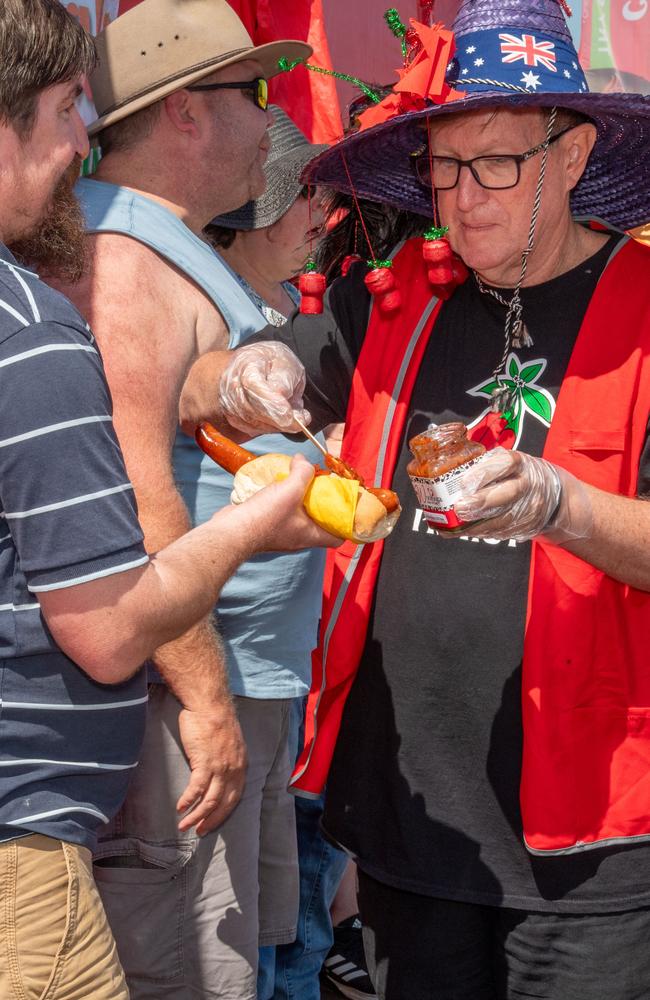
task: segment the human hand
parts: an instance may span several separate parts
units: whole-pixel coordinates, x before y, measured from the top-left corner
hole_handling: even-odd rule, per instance
[[[179,830],[184,831],[196,825],[196,834],[203,836],[220,826],[236,806],[243,792],[247,766],[246,748],[234,707],[229,700],[215,706],[206,706],[205,710],[182,709],[179,718],[180,739],[191,770],[190,782],[177,803],[177,812],[185,814],[179,823]]]
[[[461,493],[454,506],[457,515],[464,522],[481,522],[468,528],[466,534],[475,537],[502,539],[528,540],[542,534],[557,544],[590,536],[592,529],[591,503],[587,492],[579,480],[564,470],[542,459],[535,458],[527,454],[498,447],[486,454],[484,458],[463,473],[459,480]]]
[[[331,534],[320,527],[309,517],[303,506],[303,499],[315,473],[314,466],[301,455],[297,455],[292,458],[289,477],[262,489],[236,507],[238,514],[245,522],[241,530],[247,534],[257,552],[272,551],[293,551],[315,547],[335,547],[342,544],[342,539]]]
[[[280,343],[265,342],[246,346],[236,350],[232,361],[222,374],[219,389],[219,401],[223,413],[233,427],[252,436],[277,431],[296,432],[300,429],[294,418],[294,413],[304,423],[308,424],[312,418],[303,407],[303,395],[305,387],[305,371],[302,364],[289,348]]]

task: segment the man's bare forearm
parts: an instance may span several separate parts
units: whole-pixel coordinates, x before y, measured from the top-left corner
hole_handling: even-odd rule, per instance
[[[259,542],[243,508],[226,508],[205,524],[182,536],[152,557],[147,565],[70,588],[39,594],[39,600],[49,627],[58,645],[92,677],[102,683],[119,683],[134,673],[145,660],[153,658],[157,649],[171,645],[210,614],[223,585],[240,564],[260,549]],[[163,670],[180,698],[193,701],[202,693],[196,691],[195,677],[208,669],[212,677],[211,692],[217,696],[222,689],[218,669],[221,661],[214,658],[203,633],[192,651],[200,653],[199,666],[193,676],[190,663],[187,670],[175,669],[175,658],[187,655],[187,647],[178,647],[164,656]],[[202,694],[204,706],[208,694]]]
[[[230,704],[231,700],[223,646],[209,615],[187,631],[183,636],[157,649],[153,659],[156,668],[178,700],[187,708],[191,710]]]
[[[223,649],[209,615],[200,621],[178,638],[156,650],[153,661],[156,668],[176,697],[187,708],[204,708],[230,701]],[[149,552],[158,552],[191,530],[191,522],[182,498],[173,485],[169,485],[154,496],[147,490],[140,488],[138,494],[140,519],[145,532],[145,543]]]
[[[222,373],[232,360],[233,352],[226,350],[210,352],[199,358],[191,367],[182,390],[179,405],[179,422],[184,432],[193,437],[195,426],[200,422],[206,420],[213,424],[233,439],[242,441],[245,437],[230,427],[219,406],[218,390]]]
[[[313,476],[313,466],[300,456],[294,457],[288,479],[270,486],[238,507],[228,506],[211,517],[209,521],[176,540],[150,559],[147,565],[70,587],[39,594],[39,600],[51,633],[62,650],[99,683],[119,683],[127,678],[160,647],[171,642],[209,614],[216,603],[222,587],[242,562],[262,551],[289,551],[341,543],[308,517],[301,502]]]

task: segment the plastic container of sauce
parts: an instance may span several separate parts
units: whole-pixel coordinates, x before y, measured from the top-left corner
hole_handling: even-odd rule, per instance
[[[487,449],[481,444],[467,438],[467,426],[459,421],[438,425],[433,424],[423,433],[411,439],[408,445],[415,458],[406,467],[425,518],[429,525],[437,530],[460,532],[469,525],[458,518],[454,510],[454,503],[460,493],[459,479],[464,471],[470,466],[481,460]]]

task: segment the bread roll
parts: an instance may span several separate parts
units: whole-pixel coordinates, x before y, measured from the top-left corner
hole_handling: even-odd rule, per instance
[[[388,514],[385,506],[355,480],[344,479],[334,474],[315,477],[305,494],[304,507],[313,520],[335,536],[363,543],[381,540],[391,532],[400,514],[400,509]],[[290,456],[272,453],[257,458],[245,464],[235,475],[231,499],[234,504],[242,503],[263,488],[288,476],[291,462]]]

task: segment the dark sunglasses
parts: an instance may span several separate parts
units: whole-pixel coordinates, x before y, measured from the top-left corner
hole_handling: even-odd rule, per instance
[[[223,89],[234,89],[251,92],[255,106],[262,110],[266,110],[268,106],[269,100],[268,81],[264,78],[256,78],[250,81],[223,83],[199,84],[190,86],[185,89],[192,91],[209,91]]]

